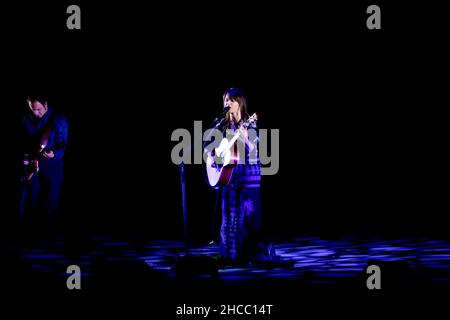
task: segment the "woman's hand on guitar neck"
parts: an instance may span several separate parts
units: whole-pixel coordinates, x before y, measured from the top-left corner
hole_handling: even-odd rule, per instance
[[[254,150],[255,146],[249,139],[248,136],[248,130],[245,128],[241,127],[239,130],[240,133],[239,138],[244,144],[248,149],[250,153],[251,152]]]
[[[239,128],[240,136],[241,137],[245,140],[243,141],[248,140],[248,130],[246,128],[242,127]]]

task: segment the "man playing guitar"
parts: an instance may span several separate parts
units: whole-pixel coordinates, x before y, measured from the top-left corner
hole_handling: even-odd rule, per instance
[[[55,216],[59,208],[59,202],[63,178],[63,162],[68,135],[68,125],[66,117],[64,115],[56,113],[54,109],[49,107],[47,102],[47,98],[39,96],[29,96],[27,100],[28,107],[30,112],[23,117],[20,128],[19,147],[24,168],[21,178],[22,188],[22,195],[19,210],[21,216],[34,216],[42,212],[50,216]]]

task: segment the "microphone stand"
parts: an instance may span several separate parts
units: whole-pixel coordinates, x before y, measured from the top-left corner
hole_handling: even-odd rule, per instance
[[[181,192],[182,197],[182,201],[183,223],[183,236],[184,240],[185,252],[187,255],[189,245],[188,244],[188,238],[187,215],[186,191],[185,170],[185,166],[184,162],[179,163],[180,172]]]
[[[212,258],[206,259],[207,257],[200,258],[193,255],[189,254],[189,230],[187,220],[187,204],[186,189],[185,168],[185,164],[183,161],[179,164],[180,172],[181,193],[182,199],[183,223],[184,249],[184,257],[178,257],[175,267],[176,272],[181,274],[187,272],[205,272],[213,274],[217,274],[218,266],[216,259]],[[227,112],[229,108],[226,108],[222,115],[215,119],[211,124],[209,129],[213,128],[216,129],[223,123],[224,119],[223,115]],[[210,140],[213,130],[209,134],[206,140]],[[219,192],[218,190],[216,200],[215,211],[216,213],[217,201]],[[215,226],[215,218],[213,215],[213,230]],[[191,143],[189,153],[193,149]],[[205,150],[205,143],[203,143],[203,150]],[[218,122],[219,117],[223,118]]]
[[[210,142],[211,136],[215,129],[219,128],[219,127],[223,122],[225,118],[223,118],[218,121],[219,120],[217,117],[212,123],[208,129],[214,129],[212,130],[211,130],[203,143],[203,149],[205,152],[205,147],[206,141]]]
[[[220,186],[215,189],[217,190],[216,191],[215,202],[212,215],[211,232],[211,240],[208,244],[213,245],[216,243],[216,239],[215,235],[216,231],[216,220],[218,201],[222,188]],[[209,129],[214,129],[209,132],[209,133],[204,142],[203,147],[204,153],[205,151],[205,145],[206,141],[210,141],[212,133],[213,133],[215,129],[219,128],[225,119],[223,116],[228,110],[229,108],[227,110],[222,113],[222,117],[219,122],[219,117],[214,120],[210,126]]]
[[[183,225],[183,231],[184,247],[185,255],[188,255],[189,247],[190,247],[189,242],[188,214],[187,202],[186,185],[185,168],[185,164],[183,161],[179,164],[180,176],[181,191],[182,203]],[[208,129],[217,129],[224,121],[223,115],[221,120],[219,115],[219,117],[215,118]],[[208,136],[205,140],[208,141],[210,140],[213,130],[211,130]],[[215,209],[213,219],[213,229],[215,226],[215,216],[216,208]],[[191,143],[188,153],[191,153],[193,148]],[[203,150],[205,150],[205,142],[203,142]],[[217,204],[218,193],[216,199],[216,203],[215,208]],[[227,109],[223,114],[227,111]]]

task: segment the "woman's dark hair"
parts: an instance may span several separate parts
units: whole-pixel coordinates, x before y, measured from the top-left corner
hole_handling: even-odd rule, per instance
[[[231,100],[234,101],[238,102],[242,119],[244,121],[248,119],[247,102],[246,96],[242,89],[236,88],[230,88],[226,90],[225,91],[223,95],[223,100],[224,102],[227,95],[228,95]],[[231,119],[229,114],[227,114],[226,117],[226,121],[229,123]]]

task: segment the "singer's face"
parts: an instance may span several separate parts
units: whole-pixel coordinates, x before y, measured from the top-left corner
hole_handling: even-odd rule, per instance
[[[225,107],[229,106],[230,108],[229,112],[234,115],[237,115],[239,111],[239,103],[236,101],[231,100],[231,99],[228,94],[227,94],[224,100],[224,107]]]
[[[43,104],[37,101],[32,101],[34,102],[29,102],[29,106],[34,115],[39,119],[43,117],[47,111],[48,110],[47,103]]]

